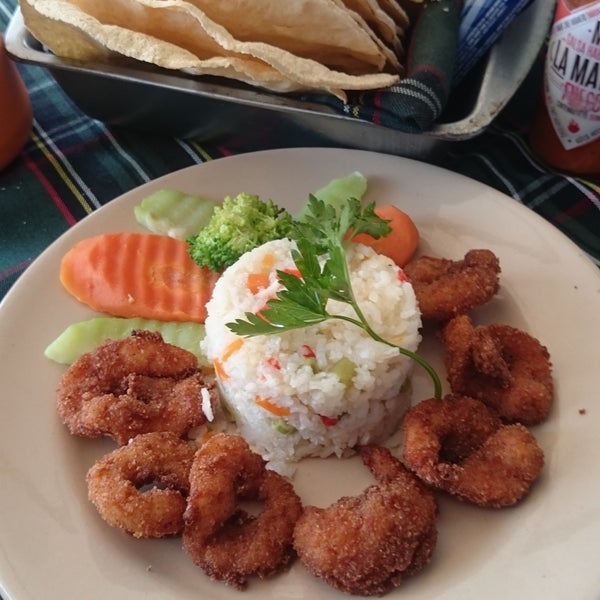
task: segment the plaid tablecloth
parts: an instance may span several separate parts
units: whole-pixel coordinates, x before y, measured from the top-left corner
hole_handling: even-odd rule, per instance
[[[43,68],[18,65],[29,90],[34,110],[35,120],[31,137],[20,157],[9,167],[0,173],[0,299],[32,261],[56,238],[83,217],[117,196],[143,183],[181,168],[228,155],[262,149],[294,145],[292,140],[274,137],[261,141],[260,145],[243,137],[232,137],[222,144],[200,143],[191,139],[177,139],[108,126],[84,115],[68,98]],[[526,142],[526,127],[535,96],[527,86],[539,84],[535,81],[524,87],[487,132],[472,140],[454,144],[451,152],[436,160],[439,165],[471,177],[494,187],[528,206],[561,230],[600,264],[600,176],[586,179],[567,176],[545,168],[531,153]],[[16,5],[16,0],[0,0],[0,31],[4,30]]]

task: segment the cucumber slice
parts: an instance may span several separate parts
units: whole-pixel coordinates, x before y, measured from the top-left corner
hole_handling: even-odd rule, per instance
[[[353,197],[361,201],[367,190],[367,178],[359,172],[355,171],[344,177],[332,180],[322,188],[312,194],[324,202],[333,205],[337,210],[348,198]],[[299,213],[298,219],[303,220],[306,209],[307,203]]]
[[[134,214],[138,223],[153,233],[157,233],[184,240],[197,233],[210,221],[216,202],[197,196],[189,195],[180,191],[169,189],[162,189],[143,199],[140,204],[134,207]]]
[[[344,386],[349,387],[356,373],[356,364],[347,357],[341,357],[331,368],[331,372],[337,376],[340,381]]]
[[[204,325],[190,322],[166,322],[136,318],[99,317],[73,324],[68,327],[46,348],[44,353],[46,357],[61,364],[71,364],[81,355],[94,349],[107,339],[121,339],[129,335],[135,329],[158,331],[167,342],[185,349],[196,355],[201,366],[209,366],[208,359],[200,352],[200,343],[205,335]]]

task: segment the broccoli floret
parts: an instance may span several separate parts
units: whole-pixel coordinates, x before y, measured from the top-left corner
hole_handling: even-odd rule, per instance
[[[262,200],[256,195],[242,193],[234,197],[226,197],[220,206],[215,207],[213,215],[207,225],[195,236],[190,237],[187,241],[189,254],[197,264],[218,271],[232,264],[245,253],[269,241],[287,237],[291,229],[293,218],[287,210],[279,207],[270,200]]]

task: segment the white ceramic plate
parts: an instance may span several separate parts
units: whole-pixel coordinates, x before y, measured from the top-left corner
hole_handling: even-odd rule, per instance
[[[556,379],[556,405],[548,421],[534,430],[546,454],[546,469],[528,499],[513,509],[483,510],[443,498],[440,503],[439,540],[431,565],[390,594],[389,598],[453,600],[561,599],[596,600],[600,597],[600,471],[598,467],[600,320],[600,271],[567,238],[522,205],[478,183],[449,172],[401,158],[358,151],[319,149],[295,149],[240,155],[181,170],[126,194],[88,217],[53,244],[23,275],[0,306],[0,588],[5,600],[126,599],[241,599],[240,592],[208,580],[183,551],[179,540],[135,540],[103,523],[86,497],[85,473],[96,457],[114,446],[107,442],[71,438],[56,416],[53,394],[63,368],[43,358],[43,350],[68,324],[93,315],[64,292],[57,279],[61,255],[80,238],[112,230],[138,230],[131,208],[156,188],[171,187],[216,198],[246,190],[295,208],[324,183],[357,169],[369,177],[371,199],[399,204],[413,216],[422,233],[422,251],[459,258],[470,248],[488,247],[499,255],[503,270],[499,296],[475,315],[479,322],[499,321],[523,328],[537,336],[551,351]],[[304,463],[296,474],[296,488],[305,502],[326,505],[341,494],[355,493],[372,480],[357,460],[323,460]],[[287,573],[265,582],[252,581],[243,598],[307,599],[344,597],[308,574],[299,562]],[[439,367],[440,349],[430,335],[422,350]],[[416,382],[416,398],[430,394],[428,379],[420,373]]]

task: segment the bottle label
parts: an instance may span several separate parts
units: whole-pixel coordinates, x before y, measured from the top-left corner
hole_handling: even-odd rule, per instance
[[[545,66],[544,89],[548,111],[557,135],[565,149],[569,150],[589,143],[600,138],[600,1],[574,8],[569,4],[581,4],[581,2],[569,2],[565,0],[558,0],[555,20],[550,37]]]

